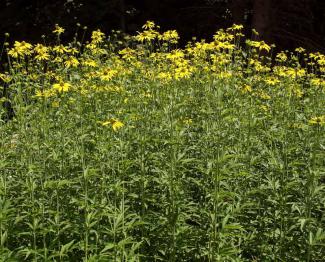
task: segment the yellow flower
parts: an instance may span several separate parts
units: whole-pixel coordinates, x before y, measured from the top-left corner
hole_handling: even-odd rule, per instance
[[[59,46],[54,46],[53,51],[60,54],[63,54],[68,52],[68,50],[65,46],[61,45],[57,45]]]
[[[218,42],[216,46],[216,48],[227,49],[231,50],[235,48],[235,45],[228,42]]]
[[[308,124],[315,125],[324,125],[325,123],[325,115],[317,117],[312,117],[308,122],[310,123]]]
[[[263,41],[261,41],[261,43],[259,47],[259,50],[264,50],[268,52],[271,50],[271,46],[270,46]]]
[[[270,68],[266,66],[265,66],[261,63],[262,62],[257,60],[251,59],[249,59],[249,65],[252,65],[257,72],[266,72],[270,71]]]
[[[121,121],[114,119],[112,119],[112,127],[114,131],[116,131],[124,126],[124,125]]]
[[[315,86],[324,86],[325,88],[325,80],[320,78],[312,78],[310,81],[311,84]]]
[[[132,60],[136,58],[136,51],[128,47],[126,48],[125,48],[120,51],[119,52],[120,55],[122,55],[122,58],[128,61]]]
[[[44,96],[41,90],[36,90],[34,98],[35,97],[43,97]]]
[[[297,70],[296,73],[297,77],[302,77],[306,75],[306,70],[301,68],[302,69]]]
[[[325,66],[325,55],[319,55],[317,62],[317,64],[321,66]]]
[[[12,57],[17,58],[21,55],[22,55],[21,51],[17,48],[13,48],[9,50],[8,55],[10,55]]]
[[[33,49],[32,48],[32,44],[28,43],[24,41],[20,42],[16,41],[15,42],[14,46],[21,49],[25,51]]]
[[[9,83],[12,79],[12,77],[6,73],[7,74],[0,73],[0,79],[6,83]]]
[[[159,39],[170,42],[171,43],[176,44],[178,42],[179,36],[176,30],[169,30],[163,33],[163,34],[159,36]]]
[[[64,65],[68,68],[73,67],[77,67],[79,65],[79,61],[74,56],[70,56],[69,59],[64,62]]]
[[[215,76],[219,79],[227,79],[232,77],[232,75],[233,77],[232,72],[226,71],[224,71],[219,73]]]
[[[62,83],[57,83],[52,85],[53,89],[57,90],[59,92],[67,92],[71,87],[72,86],[68,83],[60,82]]]
[[[213,65],[217,67],[223,66],[231,63],[231,57],[226,54],[222,53],[224,54],[217,54],[219,55],[214,54],[213,53],[210,57],[213,62]]]
[[[170,73],[166,72],[161,72],[156,76],[157,78],[158,79],[164,81],[162,82],[167,82],[171,80],[172,79],[172,75]]]
[[[54,96],[55,94],[55,90],[51,89],[46,89],[48,90],[44,90],[43,93],[44,98],[48,98]]]
[[[217,31],[215,35],[213,35],[213,39],[216,41],[224,42],[225,41],[230,41],[234,39],[234,36],[231,34],[224,32],[224,30],[220,29],[222,30]]]
[[[105,34],[98,29],[98,30],[92,32],[92,37],[91,35],[92,43],[94,44],[98,44],[102,42],[103,42],[103,40],[105,36]]]
[[[115,70],[113,70],[109,68],[106,68],[104,69],[98,73],[99,78],[103,81],[108,81],[112,79],[117,73],[117,71]]]
[[[63,32],[64,34],[65,29],[61,27],[57,24],[55,26],[55,30],[51,31],[54,33],[58,35],[58,36],[62,34]]]
[[[193,122],[194,121],[190,118],[184,118],[183,121],[184,124],[187,125],[191,125]]]
[[[276,60],[280,62],[284,62],[287,61],[287,55],[283,52],[279,53],[276,55]]]
[[[93,43],[88,43],[86,46],[87,49],[93,50],[97,48],[97,45]]]
[[[51,89],[46,89],[48,90],[44,90],[43,92],[40,90],[36,90],[35,95],[32,97],[37,98],[42,98],[40,97],[48,98],[55,95],[55,90]]]
[[[59,101],[53,101],[51,105],[53,106],[51,107],[58,108],[60,105]]]
[[[265,92],[261,90],[259,91],[258,92],[257,90],[256,95],[262,99],[266,100],[270,100],[271,98],[271,96]]]
[[[297,48],[294,50],[299,53],[301,53],[305,52],[305,49],[301,47]]]
[[[135,36],[135,39],[140,42],[149,41],[154,40],[158,34],[156,31],[152,30],[147,30],[145,31],[137,34],[139,35]]]
[[[182,67],[177,67],[175,70],[175,71],[174,75],[176,80],[178,80],[184,78],[188,78],[190,77],[192,72],[190,71],[192,71],[190,67],[186,66],[180,66]]]
[[[79,52],[79,50],[77,48],[73,47],[69,49],[68,48],[67,52],[73,55],[80,53]]]
[[[295,79],[297,74],[296,75],[296,70],[295,68],[287,67],[283,66],[285,67],[281,67],[277,69],[274,69],[274,72],[278,74],[280,76],[287,78]]]
[[[253,47],[257,48],[261,51],[264,50],[268,52],[271,50],[271,46],[270,46],[263,41],[258,41],[246,40],[246,44]]]
[[[299,88],[295,88],[294,90],[293,88],[293,93],[299,98],[300,98],[304,95],[303,91]]]
[[[279,84],[277,83],[280,83],[280,80],[274,77],[269,77],[265,79],[264,78],[264,82],[269,85],[273,85],[272,86]]]
[[[266,105],[261,105],[260,108],[265,112],[269,111],[269,107]]]
[[[251,93],[252,91],[252,90],[251,86],[248,85],[244,85],[242,89],[242,93]]]
[[[174,50],[166,55],[166,59],[167,58],[171,60],[176,60],[184,57],[185,55],[183,51],[178,49],[177,49],[175,50]]]
[[[45,46],[41,44],[37,44],[34,49],[34,50],[36,53],[35,59],[40,61],[45,60],[49,60],[50,56],[48,52],[48,47]]]
[[[234,25],[230,28],[234,30],[239,30],[243,29],[243,25],[232,24]]]
[[[49,60],[50,57],[48,53],[40,53],[42,54],[37,54],[35,57],[36,60],[43,61]]]
[[[114,131],[116,131],[124,126],[124,124],[120,121],[117,119],[111,118],[113,119],[106,120],[108,121],[101,122],[102,127],[103,126],[106,126],[110,124],[111,124]]]
[[[82,64],[89,67],[96,67],[97,65],[96,61],[95,61],[91,59],[88,59],[84,61],[83,62]]]
[[[144,29],[153,29],[155,27],[155,23],[152,21],[148,21],[141,27]]]

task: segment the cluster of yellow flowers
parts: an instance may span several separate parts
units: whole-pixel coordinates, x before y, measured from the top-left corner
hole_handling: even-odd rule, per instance
[[[281,52],[275,55],[275,64],[271,64],[271,59],[266,59],[274,46],[268,44],[263,41],[249,40],[243,41],[242,25],[235,25],[225,30],[220,30],[215,33],[212,41],[191,41],[183,49],[177,48],[179,36],[176,30],[170,30],[160,33],[159,28],[153,21],[148,21],[143,27],[143,31],[132,37],[127,37],[114,48],[107,48],[112,45],[107,40],[106,35],[99,30],[92,32],[90,42],[85,43],[83,48],[74,42],[64,46],[59,40],[56,46],[47,46],[43,44],[33,45],[24,41],[16,41],[8,51],[12,66],[15,72],[19,72],[30,82],[42,83],[33,86],[43,86],[33,91],[35,97],[46,99],[66,95],[70,92],[78,92],[85,97],[93,92],[113,92],[126,95],[127,90],[124,86],[127,76],[138,82],[150,81],[160,86],[196,78],[213,83],[216,80],[226,83],[235,77],[240,85],[239,90],[241,94],[252,96],[265,102],[271,99],[279,90],[283,90],[285,95],[300,98],[307,92],[306,86],[318,88],[323,93],[325,89],[325,56],[319,53],[307,54],[303,48],[298,48],[293,52]],[[0,74],[0,79],[8,84],[18,76],[5,72]],[[110,119],[102,124],[106,125],[111,124],[115,131],[124,125],[117,119]],[[66,31],[57,24],[53,32],[58,38]],[[309,121],[312,124],[325,122],[323,117],[316,117]],[[27,67],[22,65],[28,63],[29,72],[25,71]],[[262,104],[262,108],[268,108],[268,104]]]
[[[148,42],[155,40],[165,41],[166,42],[172,44],[177,44],[179,39],[178,31],[174,30],[169,30],[161,34],[157,31],[154,29],[159,29],[160,27],[156,25],[153,21],[147,21],[143,27],[141,28],[146,29],[142,32],[139,32],[134,38],[138,41],[142,43],[147,41]]]
[[[26,41],[18,42],[20,41],[15,41],[14,46],[13,48],[8,51],[8,54],[14,58],[18,58],[18,57],[26,55],[26,56],[31,55],[32,51],[32,44],[28,43],[24,42]]]

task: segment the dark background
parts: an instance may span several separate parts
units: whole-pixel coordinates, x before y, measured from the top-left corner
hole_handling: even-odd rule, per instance
[[[325,0],[158,0],[58,0],[54,1],[46,0],[0,0],[0,42],[4,37],[4,33],[9,32],[11,40],[24,40],[34,42],[40,42],[42,34],[50,35],[55,23],[57,23],[67,29],[63,37],[70,41],[75,34],[78,23],[89,28],[87,32],[90,34],[91,30],[99,28],[107,34],[113,29],[119,29],[130,34],[140,29],[146,20],[152,20],[161,26],[162,30],[177,29],[184,43],[192,37],[205,38],[209,39],[217,29],[226,27],[236,23],[244,24],[247,36],[251,36],[251,28],[255,28],[267,43],[274,43],[281,49],[291,49],[302,46],[311,51],[318,51],[325,52]]]

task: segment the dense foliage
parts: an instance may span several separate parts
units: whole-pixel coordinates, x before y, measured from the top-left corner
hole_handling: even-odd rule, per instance
[[[56,25],[54,32],[58,40],[55,46],[17,42],[8,49],[8,69],[0,74],[2,99],[0,131],[0,261],[323,261],[325,254],[324,242],[325,236],[324,139],[325,56],[318,53],[307,54],[301,47],[292,53],[284,52],[277,54],[274,63],[269,59],[273,47],[255,39],[245,40],[239,25],[216,32],[212,42],[191,42],[183,49],[177,49],[178,33],[172,30],[162,33],[153,22],[147,22],[137,35],[123,37],[115,33],[107,37],[100,31],[94,31],[90,42],[80,43],[76,40],[65,46],[59,43],[64,29]],[[10,104],[14,113],[11,120],[7,119]]]

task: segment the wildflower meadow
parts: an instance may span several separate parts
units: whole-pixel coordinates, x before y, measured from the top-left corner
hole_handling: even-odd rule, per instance
[[[244,36],[242,26],[237,25],[217,31],[211,41],[194,39],[182,48],[178,43],[180,37],[175,29],[164,32],[153,22],[148,21],[134,37],[114,31],[107,36],[100,30],[94,31],[88,40],[86,29],[78,26],[76,36],[69,44],[61,40],[65,30],[57,24],[52,34],[54,41],[34,44],[5,39],[2,46],[2,69],[0,76],[0,261],[116,261],[284,261],[325,261],[325,55],[318,53],[307,53],[302,47],[292,51],[277,52],[274,46],[264,43],[254,30],[251,36]]]

